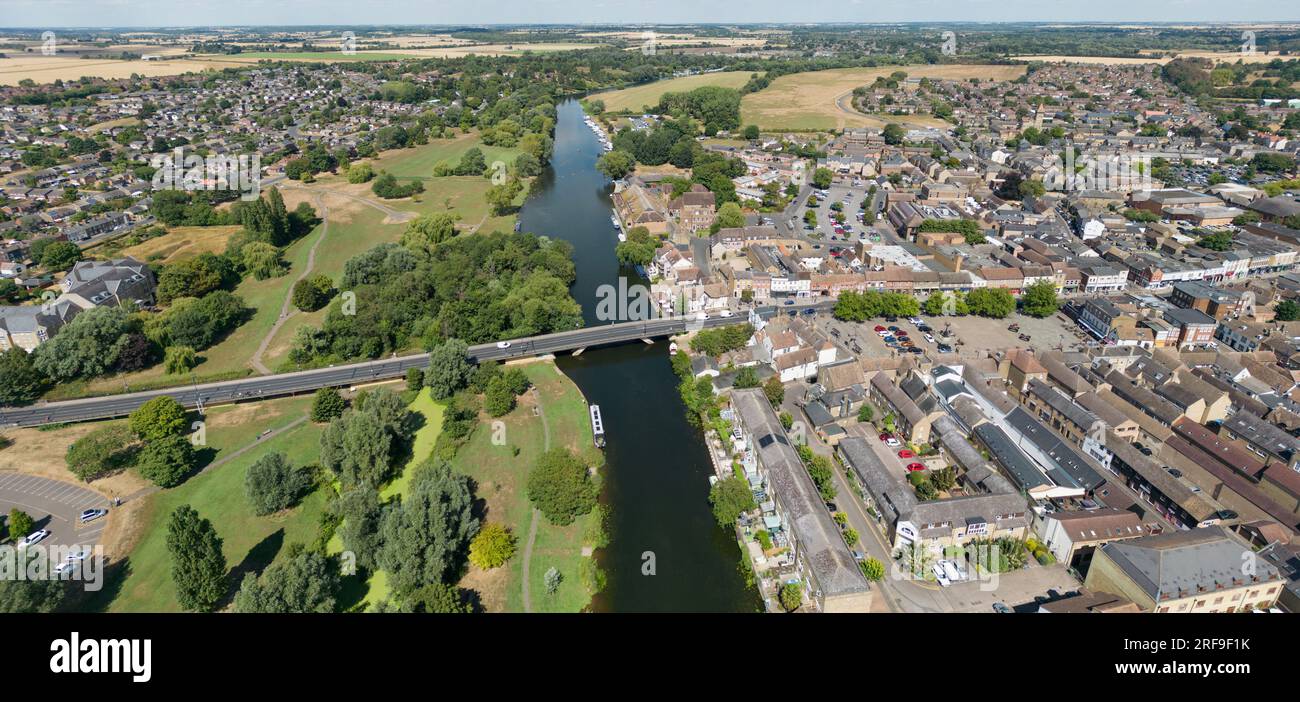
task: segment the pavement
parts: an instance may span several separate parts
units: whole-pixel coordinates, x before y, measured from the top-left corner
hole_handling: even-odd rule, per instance
[[[42,477],[10,472],[0,473],[0,511],[6,514],[15,507],[29,514],[35,521],[37,527],[49,530],[52,535],[43,543],[47,545],[98,545],[112,511],[109,500],[91,489],[75,484]],[[109,509],[111,513],[84,525],[79,525],[78,518],[81,512],[91,508]]]

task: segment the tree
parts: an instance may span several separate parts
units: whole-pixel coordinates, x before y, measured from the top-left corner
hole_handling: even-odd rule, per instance
[[[1040,318],[1050,316],[1057,311],[1059,304],[1055,285],[1051,281],[1041,280],[1027,287],[1021,297],[1021,311],[1028,315]]]
[[[187,372],[197,365],[197,356],[195,350],[188,346],[168,346],[164,354],[164,366],[166,374],[182,374]]]
[[[1293,321],[1300,318],[1300,306],[1295,301],[1289,300],[1283,300],[1275,305],[1275,317],[1277,321]]]
[[[553,525],[566,526],[573,523],[576,517],[589,513],[595,506],[597,498],[597,488],[590,478],[585,463],[567,449],[555,448],[542,454],[529,474],[527,487],[529,499],[547,518]]]
[[[474,515],[474,499],[467,477],[453,472],[446,462],[426,462],[416,468],[408,492],[397,505],[384,513],[380,527],[382,545],[378,562],[387,571],[394,590],[399,593],[410,592],[425,585],[454,578],[462,566],[466,547],[481,525]]]
[[[763,386],[764,393],[770,404],[774,407],[780,406],[784,399],[785,393],[784,387],[779,376],[775,375],[767,380]]]
[[[178,602],[186,611],[211,611],[227,592],[225,556],[222,552],[222,541],[209,520],[201,517],[189,504],[182,504],[172,512],[167,527],[166,545],[172,561],[171,572],[177,591]]]
[[[813,176],[813,183],[816,188],[823,190],[830,187],[833,181],[834,175],[830,169],[822,167],[815,169]]]
[[[179,435],[170,435],[146,442],[139,454],[135,468],[141,476],[159,486],[166,488],[178,485],[193,468],[196,460],[193,445],[187,437]]]
[[[460,219],[458,214],[447,212],[436,212],[418,217],[409,222],[400,240],[400,245],[414,251],[420,251],[431,252],[437,245],[455,237],[457,233],[455,223]]]
[[[732,202],[726,202],[718,210],[713,226],[715,232],[721,229],[727,229],[743,227],[745,223],[744,215],[738,203]]]
[[[6,614],[17,613],[47,613],[55,611],[61,606],[70,589],[68,581],[56,578],[32,580],[18,580],[10,578],[0,579],[0,613]]]
[[[733,527],[740,515],[757,507],[752,490],[744,477],[739,474],[733,474],[732,476],[718,481],[710,488],[709,499],[715,519],[720,526],[727,528]]]
[[[760,135],[760,131],[758,125],[750,124],[745,127],[742,132],[742,137],[747,140],[754,140],[758,139]]]
[[[110,305],[91,308],[80,313],[62,328],[56,336],[38,346],[33,353],[33,364],[36,369],[55,381],[65,381],[80,377],[92,377],[104,374],[115,366],[120,341],[130,329],[127,314],[122,308]]]
[[[563,575],[554,567],[550,567],[544,574],[544,584],[548,595],[553,595],[557,592],[560,585],[563,580]]]
[[[998,288],[980,288],[971,291],[966,295],[965,299],[969,313],[992,318],[1004,318],[1008,316],[1015,310],[1016,302],[1009,290]],[[1052,288],[1054,296],[1054,287],[1049,281],[1047,285]]]
[[[1202,247],[1211,250],[1220,252],[1229,250],[1233,244],[1233,233],[1230,231],[1219,231],[1205,234],[1199,239],[1198,244]]]
[[[371,486],[356,486],[341,493],[334,507],[335,513],[342,521],[339,533],[344,549],[355,554],[357,566],[372,571],[378,567],[378,557],[382,542],[379,530],[383,514],[383,508],[380,503],[377,489]]]
[[[899,125],[895,123],[889,123],[884,127],[882,135],[886,143],[893,146],[901,145],[906,135],[905,130]]]
[[[861,564],[861,568],[864,576],[871,582],[878,582],[883,580],[886,571],[884,565],[878,560],[872,557],[867,557]]]
[[[779,593],[779,600],[782,606],[787,612],[791,612],[799,608],[802,604],[802,586],[798,583],[786,583],[782,587]]]
[[[21,539],[35,530],[35,522],[30,515],[14,506],[9,513],[7,526],[9,538],[16,540]]]
[[[293,545],[288,559],[272,564],[260,578],[251,572],[246,574],[234,601],[235,611],[243,613],[328,613],[333,611],[341,583],[336,563],[318,552],[303,550],[300,545]]]
[[[747,366],[738,371],[733,380],[733,387],[739,389],[743,389],[759,387],[760,383],[756,370],[752,367]]]
[[[243,246],[240,250],[240,255],[245,269],[258,280],[263,280],[282,275],[288,270],[282,259],[281,251],[272,244],[261,241],[251,241]]]
[[[319,423],[327,422],[342,415],[346,407],[346,403],[337,389],[331,387],[319,388],[315,393],[310,413],[311,421]]]
[[[424,381],[424,374],[422,370],[418,368],[409,368],[405,376],[405,380],[406,386],[409,391],[418,391],[423,387]]]
[[[514,201],[523,190],[523,183],[519,178],[511,176],[505,183],[492,186],[485,194],[485,198],[490,207],[490,211],[493,216],[502,216],[514,210]]]
[[[635,167],[636,160],[628,151],[614,150],[601,155],[597,160],[596,169],[612,180],[618,180],[627,176]]]
[[[429,366],[425,373],[425,383],[430,388],[433,399],[438,400],[446,399],[466,386],[474,367],[468,360],[468,344],[452,337],[429,352]]]
[[[164,395],[151,399],[129,414],[128,425],[138,438],[147,441],[155,440],[182,434],[187,426],[185,408],[172,397]]]
[[[361,164],[352,164],[347,170],[347,179],[350,184],[358,184],[367,182],[375,176],[372,167],[367,163]]]
[[[59,271],[68,269],[74,264],[82,259],[82,250],[74,243],[66,241],[55,241],[45,247],[41,254],[40,263],[46,269],[52,271]]]
[[[146,336],[139,332],[132,332],[123,337],[118,347],[118,354],[115,366],[117,371],[132,372],[142,370],[151,366],[156,361],[158,347]]]
[[[470,603],[466,602],[461,590],[453,585],[440,582],[435,582],[418,588],[406,594],[403,600],[403,610],[415,613],[432,613],[441,614],[472,613],[473,609]]]
[[[73,442],[66,452],[65,460],[70,471],[83,481],[89,482],[124,469],[129,465],[131,458],[131,447],[134,442],[134,437],[128,428],[120,425],[109,425],[95,430]]]
[[[263,516],[291,507],[307,492],[311,484],[311,476],[307,470],[296,468],[289,462],[285,454],[277,452],[263,455],[247,469],[244,482],[245,494],[256,515]]]
[[[329,276],[322,274],[315,274],[295,282],[292,293],[292,301],[295,307],[304,312],[313,312],[322,308],[328,302],[333,291],[333,281]]]
[[[391,436],[377,417],[372,414],[353,409],[346,411],[327,426],[320,439],[322,464],[336,475],[346,487],[361,484],[376,486],[383,484],[389,477],[391,470],[390,462],[393,443]]]
[[[14,346],[0,354],[0,405],[19,405],[31,403],[40,397],[48,382],[44,375],[35,368],[31,356],[22,348]]]
[[[490,523],[483,526],[471,542],[469,548],[469,561],[478,568],[488,570],[504,565],[514,554],[516,549],[516,539],[503,524]]]
[[[490,381],[486,390],[484,408],[491,417],[500,417],[506,415],[516,407],[516,395],[500,375]]]
[[[864,403],[860,408],[858,414],[858,422],[870,422],[873,418],[874,411],[871,405]]]

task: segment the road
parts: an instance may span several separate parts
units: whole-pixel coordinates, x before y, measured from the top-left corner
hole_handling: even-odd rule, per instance
[[[210,405],[254,400],[310,392],[323,387],[343,387],[403,376],[409,368],[427,368],[428,356],[424,353],[338,366],[211,383],[40,404],[0,411],[0,426],[33,426],[125,416],[148,400],[161,396],[171,396],[186,407],[196,408]],[[715,327],[744,322],[744,313],[729,318],[715,317],[700,321],[679,317],[620,323],[574,330],[509,341],[505,347],[492,343],[469,347],[468,358],[472,361],[503,360],[579,350],[589,347],[679,334],[692,329]],[[764,312],[769,316],[776,313],[770,309]]]

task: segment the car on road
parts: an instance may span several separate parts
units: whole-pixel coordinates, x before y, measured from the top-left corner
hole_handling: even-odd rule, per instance
[[[829,511],[833,513],[838,511],[837,503],[832,502],[825,502],[825,505]]]
[[[511,342],[507,341],[500,341],[502,342],[497,342],[496,347],[499,349],[507,349],[511,346]]]
[[[94,520],[107,514],[107,510],[103,509],[85,509],[79,516],[79,523],[86,523]]]
[[[696,318],[699,321],[705,321],[709,319],[709,316],[707,312],[700,312]]]
[[[729,318],[733,316],[733,313],[729,310],[722,310],[720,314],[721,318]]]
[[[50,536],[52,534],[48,530],[40,529],[29,534],[18,543],[20,548],[37,544]]]
[[[919,472],[925,470],[925,466],[918,462],[912,462],[907,465],[906,468],[908,472]]]
[[[789,305],[794,305],[795,301],[791,299],[787,299],[783,304],[788,306]]]
[[[855,560],[860,561],[864,561],[866,557],[864,553],[860,551],[852,551],[852,555]]]
[[[1014,613],[1014,610],[1005,604],[1001,602],[995,602],[992,606],[993,611],[997,613],[1004,614]]]
[[[803,313],[807,315],[813,315],[817,313],[816,309],[812,307],[808,307],[803,310]]]
[[[908,449],[901,449],[897,454],[900,459],[910,459],[915,457],[915,453]]]

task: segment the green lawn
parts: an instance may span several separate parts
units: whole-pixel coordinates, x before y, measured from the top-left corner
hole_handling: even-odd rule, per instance
[[[588,99],[603,101],[607,112],[627,112],[641,113],[646,106],[653,107],[657,106],[663,94],[669,92],[688,92],[697,88],[707,86],[717,86],[738,89],[745,85],[752,74],[747,71],[724,71],[655,81],[650,83],[625,89],[594,94]]]
[[[247,468],[261,456],[273,451],[283,452],[295,466],[311,463],[318,459],[321,427],[305,422],[283,434],[268,440],[264,446],[185,482],[181,486],[149,496],[151,503],[141,515],[145,522],[143,538],[126,558],[127,576],[107,608],[113,612],[179,612],[170,571],[171,559],[165,545],[167,519],[179,505],[189,504],[203,517],[210,520],[223,540],[223,550],[232,573],[232,594],[244,572],[259,571],[269,564],[292,543],[309,544],[316,538],[319,518],[327,500],[324,491],[317,490],[291,510],[263,517],[254,516],[244,496],[244,476]],[[246,436],[246,430],[232,430],[215,436],[236,440]],[[255,428],[264,428],[264,424],[253,422]],[[210,442],[216,432],[209,432]]]
[[[493,445],[491,421],[485,420],[453,459],[453,467],[477,481],[479,496],[487,501],[487,521],[503,523],[517,536],[519,549],[507,566],[509,573],[504,600],[506,611],[522,612],[522,570],[523,556],[532,516],[532,507],[526,495],[527,474],[544,448],[545,435],[541,418],[533,414],[531,400],[522,397],[520,407],[501,419],[505,425],[505,446]],[[591,597],[581,583],[578,566],[584,559],[582,551],[595,518],[594,514],[577,519],[573,525],[558,528],[540,517],[529,577],[534,611],[578,612],[587,605]],[[586,402],[575,385],[550,362],[527,364],[524,368],[540,394],[551,436],[551,447],[569,447],[596,465],[603,461],[603,455],[594,449]],[[557,567],[564,579],[555,595],[547,595],[542,577],[549,567]],[[512,455],[517,446],[520,455]]]
[[[386,152],[370,163],[375,171],[385,170],[399,177],[433,177],[434,169],[439,163],[447,163],[454,166],[471,147],[478,147],[482,152],[489,167],[494,161],[500,160],[511,166],[521,152],[519,149],[484,145],[476,133],[458,135],[449,139],[433,139],[426,145]]]

